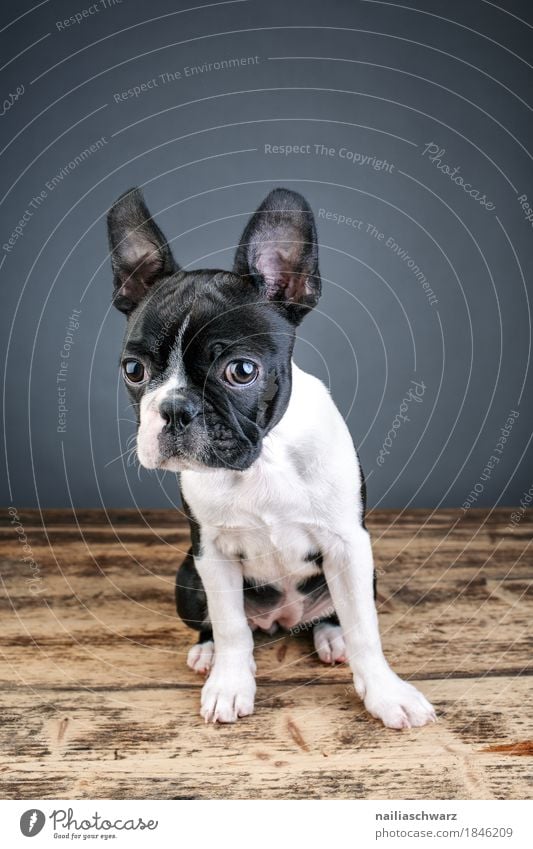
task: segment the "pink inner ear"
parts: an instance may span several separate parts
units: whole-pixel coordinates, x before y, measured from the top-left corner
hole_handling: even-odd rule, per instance
[[[257,269],[265,280],[267,287],[267,292],[269,299],[282,296],[284,300],[299,301],[305,293],[309,293],[307,275],[296,271],[300,257],[297,245],[281,244],[276,247],[267,244],[261,251],[256,264]]]
[[[158,252],[146,252],[142,254],[131,252],[123,258],[128,269],[120,275],[122,279],[121,283],[120,294],[135,300],[139,300],[145,295],[161,268],[161,258]]]
[[[119,294],[124,297],[126,297],[135,302],[140,301],[146,294],[149,287],[141,280],[135,279],[134,275],[130,275],[122,284],[119,290]]]

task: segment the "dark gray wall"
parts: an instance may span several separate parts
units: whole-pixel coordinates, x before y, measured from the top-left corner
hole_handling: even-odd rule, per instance
[[[414,0],[408,4],[310,0],[197,4],[171,1],[44,2],[32,8],[26,3],[2,3],[3,98],[25,89],[2,114],[2,311],[6,453],[9,477],[3,485],[3,501],[20,506],[165,506],[177,502],[176,479],[128,467],[120,456],[134,428],[117,367],[124,318],[110,307],[110,273],[103,217],[115,197],[133,184],[143,185],[148,202],[184,266],[228,266],[246,218],[273,186],[284,185],[305,193],[317,215],[325,293],[318,310],[302,325],[296,361],[326,381],[353,433],[368,479],[370,505],[431,507],[463,504],[470,496],[475,505],[516,504],[532,484],[530,406],[531,392],[529,287],[533,256],[533,232],[522,195],[533,206],[531,120],[533,11],[529,2]],[[249,63],[188,76],[185,68],[249,57]],[[67,359],[61,354],[72,310],[81,310]],[[303,145],[299,153],[265,152],[265,145]],[[58,433],[58,389],[64,391],[66,414]],[[118,94],[156,79],[138,95],[119,99]],[[85,9],[87,16],[67,27],[58,22]],[[433,162],[425,149],[429,143],[445,151]],[[102,136],[99,148],[75,160]],[[356,220],[358,225],[339,223],[339,215]],[[18,238],[9,238],[25,214]],[[478,193],[467,194],[458,177]],[[63,380],[56,382],[64,359]]]

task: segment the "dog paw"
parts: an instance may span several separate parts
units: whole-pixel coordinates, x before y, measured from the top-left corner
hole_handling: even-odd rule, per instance
[[[381,720],[386,727],[398,730],[420,727],[437,720],[435,710],[428,700],[414,687],[393,675],[393,679],[377,686],[373,684],[367,687],[364,697],[364,703],[366,708],[372,716]]]
[[[210,640],[205,642],[196,644],[189,650],[187,658],[187,666],[198,674],[206,674],[212,667],[214,660],[214,642]]]
[[[206,722],[233,723],[239,718],[252,714],[254,709],[254,700],[256,687],[255,680],[251,672],[229,670],[215,666],[202,690],[200,714]]]
[[[346,662],[346,649],[343,634],[340,626],[327,623],[318,623],[313,630],[313,639],[315,648],[320,660],[327,664],[332,664]]]

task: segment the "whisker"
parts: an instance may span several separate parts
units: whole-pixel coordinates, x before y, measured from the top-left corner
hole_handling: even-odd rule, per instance
[[[106,468],[113,463],[135,450],[135,446],[133,447],[127,448],[126,450],[105,464],[104,468]]]

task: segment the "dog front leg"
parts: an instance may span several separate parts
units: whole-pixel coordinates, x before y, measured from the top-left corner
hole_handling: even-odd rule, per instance
[[[340,622],[346,646],[346,652],[353,675],[356,692],[363,700],[368,711],[390,728],[399,729],[423,725],[436,719],[433,707],[417,689],[400,679],[390,668],[383,654],[373,593],[373,577],[374,569],[370,538],[368,532],[362,527],[351,534],[348,540],[333,539],[323,561],[323,567],[332,600]]]
[[[202,554],[194,560],[206,593],[209,618],[212,626],[215,651],[214,665],[202,690],[200,713],[206,722],[234,722],[240,717],[253,713],[255,692],[255,663],[253,657],[253,639],[244,610],[242,566],[221,554],[214,543],[202,540]]]

